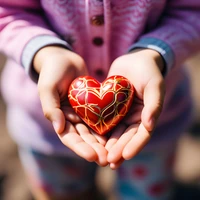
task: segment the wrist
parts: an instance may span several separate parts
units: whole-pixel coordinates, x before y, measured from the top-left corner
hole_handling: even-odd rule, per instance
[[[165,63],[163,58],[160,54],[160,53],[152,49],[147,49],[145,50],[149,52],[148,53],[151,57],[152,55],[152,57],[155,61],[157,65],[160,70],[161,73],[163,73],[165,68]]]
[[[47,46],[43,48],[38,51],[35,55],[33,59],[33,67],[35,71],[39,74],[42,68],[43,65],[44,67],[44,63],[53,57],[57,55],[61,56],[66,54],[66,52],[71,52],[71,51],[67,49],[60,46]]]
[[[153,59],[157,65],[161,73],[163,73],[165,70],[165,63],[163,58],[161,54],[155,50],[146,48],[137,48],[129,52],[132,53],[137,53],[135,52],[140,53],[140,52],[142,53],[144,57],[149,57]]]

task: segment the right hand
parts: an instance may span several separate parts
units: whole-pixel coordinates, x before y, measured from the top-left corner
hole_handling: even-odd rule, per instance
[[[100,141],[96,139],[95,135],[91,134],[90,130],[80,119],[74,112],[69,104],[67,96],[70,84],[73,80],[79,76],[87,75],[87,69],[84,60],[80,56],[73,52],[61,47],[57,46],[49,46],[45,47],[38,51],[34,58],[33,63],[34,69],[39,75],[38,85],[39,95],[43,111],[45,117],[51,121],[56,132],[62,143],[73,151],[78,155],[83,158],[91,162],[95,162],[100,165],[103,166],[107,165],[107,151],[104,146],[105,145],[104,140]]]

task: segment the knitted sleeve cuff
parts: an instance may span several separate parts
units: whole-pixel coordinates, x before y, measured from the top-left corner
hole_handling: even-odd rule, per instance
[[[66,48],[67,49],[72,50],[71,46],[65,41],[56,37],[56,36],[45,35],[41,35],[36,37],[35,37],[28,42],[25,47],[22,53],[21,62],[21,63],[25,70],[32,80],[36,82],[38,78],[34,70],[32,65],[33,59],[36,53],[42,48],[46,46],[55,45],[62,46]]]

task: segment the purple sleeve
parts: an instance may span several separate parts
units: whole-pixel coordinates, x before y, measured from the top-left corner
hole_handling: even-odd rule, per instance
[[[39,0],[15,0],[17,1],[9,0],[0,0],[0,50],[8,56],[15,60],[18,63],[24,66],[27,71],[30,69],[30,63],[34,53],[35,53],[41,48],[48,45],[55,44],[62,45],[68,47],[67,43],[59,38],[59,36],[54,33],[48,26],[42,14]],[[36,41],[37,45],[30,45],[32,40]],[[40,41],[42,37],[43,42]],[[26,52],[23,51],[26,49]]]
[[[163,15],[160,19],[160,21],[156,28],[142,36],[130,49],[131,50],[135,48],[143,47],[150,48],[157,50],[163,57],[166,62],[167,66],[166,72],[168,72],[174,67],[178,66],[186,60],[190,56],[200,50],[200,21],[199,23],[200,15],[200,0],[169,0],[167,3],[166,8]]]

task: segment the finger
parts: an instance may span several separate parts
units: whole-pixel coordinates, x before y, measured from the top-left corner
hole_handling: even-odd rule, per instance
[[[103,167],[108,165],[107,156],[107,150],[103,147],[105,146],[103,146],[99,143],[92,143],[91,145],[96,152],[97,154],[97,158],[96,162],[98,165]]]
[[[142,123],[139,126],[137,131],[132,138],[126,145],[123,150],[122,155],[125,160],[129,160],[130,159],[139,153],[144,147],[150,139],[151,137],[151,133],[148,131],[146,129]],[[129,130],[131,133],[132,131],[131,127],[127,132],[126,134],[128,134]]]
[[[125,147],[134,136],[137,131],[138,127],[137,123],[136,125],[134,125],[130,126],[127,130],[123,131],[124,132],[121,136],[111,148],[109,149],[107,159],[109,163],[115,163],[120,162],[118,161],[122,158],[122,154]]]
[[[116,163],[110,163],[110,168],[113,170],[115,170],[119,168],[124,161],[124,159],[122,158]]]
[[[116,143],[126,128],[126,127],[125,125],[121,123],[121,124],[118,125],[116,129],[112,130],[114,131],[112,132],[110,137],[107,142],[105,147],[109,153],[110,150]]]
[[[51,121],[55,130],[58,134],[62,132],[64,130],[65,126],[65,118],[63,113],[60,108],[60,101],[59,94],[50,87],[39,87],[39,91],[40,99],[44,115],[47,119]]]
[[[91,130],[90,132],[91,132],[94,137],[95,137],[98,142],[104,146],[105,146],[107,141],[107,137],[105,136],[100,135],[95,132]]]
[[[107,151],[103,145],[99,143],[97,139],[93,136],[89,130],[84,124],[80,123],[78,124],[76,124],[75,127],[77,131],[80,135],[81,138],[88,144],[93,148],[97,155],[97,157],[96,162],[101,166],[106,166],[108,164],[107,159]]]
[[[77,131],[73,125],[69,122],[67,120],[66,125],[64,132],[60,134],[58,134],[58,136],[63,144],[69,148],[78,155],[83,158],[90,162],[96,161],[97,159],[97,154],[95,150],[80,137],[80,135],[78,135]]]
[[[142,122],[147,130],[151,132],[154,128],[156,124],[158,118],[162,110],[164,99],[164,95],[165,91],[164,86],[164,82],[162,81],[157,80],[153,80],[149,82],[144,91],[144,108],[142,112]]]

